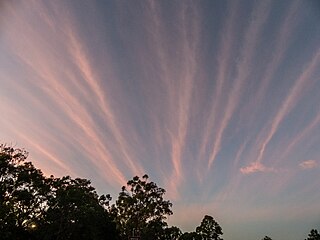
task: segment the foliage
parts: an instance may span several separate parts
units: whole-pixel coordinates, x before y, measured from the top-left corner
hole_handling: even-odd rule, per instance
[[[116,239],[115,225],[113,225],[110,217],[106,209],[109,203],[110,196],[103,196],[99,197],[89,180],[77,178],[73,179],[68,176],[61,178],[51,178],[50,180],[51,194],[48,200],[48,209],[45,215],[45,222],[42,227],[45,231],[40,234],[43,239],[104,239],[106,234],[113,235],[113,239]],[[50,232],[54,234],[47,235],[47,232]]]
[[[212,216],[205,215],[200,225],[196,228],[196,232],[200,235],[202,239],[209,240],[219,240],[223,238],[219,237],[223,234],[222,229],[218,223],[216,222]]]
[[[30,162],[25,162],[28,154],[25,150],[8,147],[4,145],[0,145],[0,203],[1,207],[0,214],[0,231],[6,234],[2,237],[5,239],[18,239],[22,236],[26,237],[30,235],[36,222],[40,220],[44,211],[46,210],[46,195],[48,191],[45,178],[40,170],[36,169]]]
[[[183,233],[179,239],[180,240],[202,240],[201,234],[200,236],[198,233],[194,232],[185,232],[187,233]]]
[[[167,226],[167,223],[158,220],[154,220],[146,223],[146,225],[142,228],[140,228],[140,233],[141,239],[146,240],[161,240],[164,238],[165,230]]]
[[[170,227],[164,229],[164,234],[162,239],[165,240],[175,240],[179,239],[179,238],[182,234],[181,230],[177,227],[174,226]]]
[[[46,178],[41,171],[35,168],[30,162],[26,162],[28,154],[25,150],[0,145],[0,230],[1,234],[0,239],[6,240],[13,239],[38,239],[49,240],[53,239],[57,240],[62,239],[86,239],[90,240],[107,239],[117,239],[118,235],[115,225],[108,211],[109,206],[110,196],[106,195],[99,196],[88,180],[79,178],[73,179],[68,176],[61,178]]]
[[[305,240],[320,240],[320,236],[319,232],[315,229],[312,229],[309,234],[307,239]]]
[[[151,234],[154,238],[152,239],[161,239],[161,233],[167,225],[164,221],[168,215],[172,214],[171,208],[172,204],[168,201],[164,200],[163,195],[165,194],[165,190],[159,187],[153,182],[148,182],[148,176],[144,175],[141,179],[137,176],[127,182],[128,190],[124,185],[119,195],[116,204],[112,206],[112,211],[115,217],[123,239],[127,239],[130,236],[133,229],[138,229],[141,233],[141,239],[148,239]]]
[[[271,240],[273,239],[268,236],[266,236],[261,240]]]

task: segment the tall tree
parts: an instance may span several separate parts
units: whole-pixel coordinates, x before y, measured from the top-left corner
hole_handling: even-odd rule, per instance
[[[309,234],[307,239],[305,240],[320,240],[320,236],[319,232],[315,229],[312,229]]]
[[[28,154],[25,150],[12,148],[5,145],[0,145],[0,226],[0,232],[5,234],[1,236],[4,239],[21,239],[26,238],[34,231],[37,224],[41,219],[46,208],[46,197],[48,190],[45,178],[40,170],[36,169],[31,163],[26,161]]]
[[[205,215],[200,225],[196,228],[196,232],[205,240],[220,240],[222,239],[221,236],[223,234],[222,229],[219,224],[215,221],[213,217],[208,215]]]
[[[134,229],[135,229],[141,232],[141,239],[145,239],[147,238],[144,234],[151,231],[154,227],[162,228],[166,225],[165,220],[167,216],[172,214],[172,209],[171,211],[172,204],[163,198],[165,191],[164,189],[159,187],[153,182],[148,182],[148,175],[144,175],[141,179],[137,176],[127,182],[127,187],[123,186],[115,205],[112,206],[112,211],[117,221],[118,227],[120,229],[123,239],[127,239],[131,234]]]

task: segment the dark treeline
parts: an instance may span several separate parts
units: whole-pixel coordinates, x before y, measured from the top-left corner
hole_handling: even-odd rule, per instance
[[[66,176],[61,178],[45,177],[41,171],[34,167],[32,163],[26,161],[28,154],[25,150],[13,148],[2,144],[0,148],[0,239],[7,240],[101,240],[126,240],[130,239],[153,240],[221,240],[223,234],[222,229],[213,217],[206,215],[194,232],[183,232],[177,227],[168,225],[166,221],[167,217],[172,214],[172,203],[164,198],[165,190],[157,186],[154,182],[148,181],[148,176],[144,174],[143,178],[135,177],[127,182],[127,186],[123,186],[116,201],[111,205],[111,195],[98,195],[95,189],[87,179],[73,178]],[[320,240],[320,236],[317,230],[311,229],[307,240]],[[271,240],[267,235],[263,240]]]

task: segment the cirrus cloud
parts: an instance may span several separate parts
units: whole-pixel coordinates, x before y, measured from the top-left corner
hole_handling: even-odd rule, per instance
[[[240,168],[240,172],[243,174],[249,174],[257,172],[273,172],[277,171],[273,168],[269,168],[263,165],[262,163],[258,162],[252,162],[252,163],[245,167]]]
[[[300,168],[305,169],[312,169],[317,167],[318,166],[318,162],[314,160],[308,160],[304,161],[299,164]]]

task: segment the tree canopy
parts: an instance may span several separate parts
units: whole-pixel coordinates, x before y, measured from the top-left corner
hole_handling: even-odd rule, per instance
[[[271,240],[273,239],[268,236],[266,236],[261,240]]]
[[[222,229],[218,223],[216,222],[212,216],[205,215],[200,225],[196,228],[196,232],[201,236],[201,239],[210,240],[218,240],[222,239],[221,236],[223,233],[222,234]]]
[[[166,217],[172,214],[172,209],[171,211],[172,203],[169,201],[164,199],[165,190],[157,186],[156,183],[148,181],[148,175],[144,175],[141,179],[137,176],[127,182],[127,187],[123,186],[116,202],[112,207],[112,212],[113,212],[119,229],[123,239],[127,239],[131,234],[132,230],[135,229],[140,232],[142,239],[149,239],[150,234],[152,239],[161,239],[167,224],[165,221]]]
[[[202,240],[201,234],[200,236],[198,233],[194,232],[185,232],[187,233],[183,233],[179,239],[180,240]]]
[[[107,239],[117,239],[118,234],[116,230],[116,226],[108,211],[107,207],[111,198],[109,195],[98,195],[89,180],[77,178],[73,179],[67,176],[61,178],[45,177],[42,172],[34,167],[32,163],[26,161],[28,154],[25,150],[0,145],[0,230],[1,234],[0,239],[39,239],[43,240],[76,239],[86,239],[90,240]]]
[[[319,230],[313,229],[312,229],[309,234],[307,239],[305,240],[320,240],[320,235],[318,231]]]
[[[26,161],[28,154],[25,150],[8,147],[1,145],[0,148],[0,203],[1,207],[0,214],[0,232],[4,233],[4,237],[8,239],[19,239],[23,236],[27,237],[37,222],[41,220],[46,207],[45,203],[48,190],[48,186],[46,180],[41,171],[35,168],[31,163]]]

